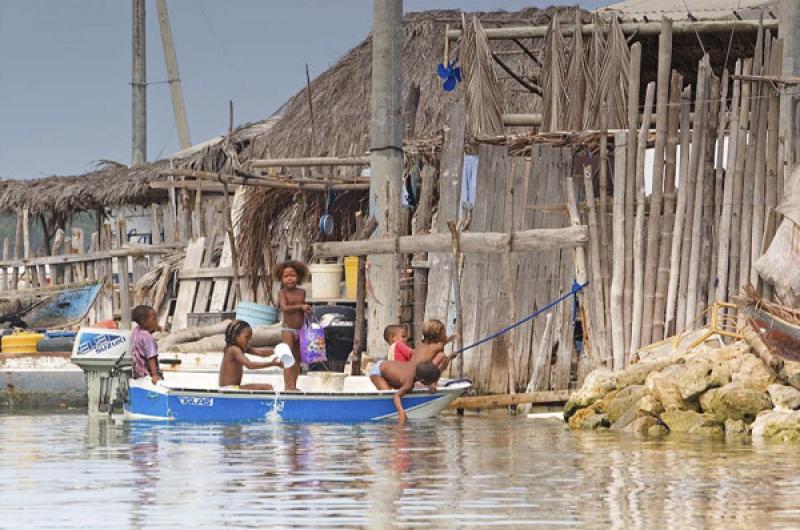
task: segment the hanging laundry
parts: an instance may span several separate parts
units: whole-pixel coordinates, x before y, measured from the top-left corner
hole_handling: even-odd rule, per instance
[[[465,155],[462,174],[461,197],[461,205],[463,209],[470,210],[474,207],[477,187],[477,170],[479,157],[474,155]]]

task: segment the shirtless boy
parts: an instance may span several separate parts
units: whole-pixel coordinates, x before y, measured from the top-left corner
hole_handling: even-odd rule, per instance
[[[414,364],[430,361],[434,363],[440,371],[444,371],[448,367],[449,363],[457,354],[455,353],[445,354],[444,349],[447,344],[455,340],[456,335],[446,336],[444,323],[438,320],[433,319],[424,322],[422,330],[422,343],[415,349],[410,362]]]
[[[282,361],[262,362],[253,362],[244,353],[265,357],[273,354],[273,348],[253,348],[249,346],[252,335],[252,329],[247,322],[240,320],[234,320],[226,327],[225,336],[226,345],[219,375],[219,386],[237,389],[256,390],[272,390],[272,386],[268,384],[253,384],[241,385],[243,374],[243,367],[252,370],[276,366],[283,367]]]
[[[426,386],[433,387],[441,375],[439,368],[433,363],[429,361],[416,364],[397,361],[389,361],[385,360],[375,363],[369,373],[370,380],[378,390],[396,390],[393,401],[398,412],[398,422],[403,423],[407,419],[402,403],[402,397],[412,390],[417,380]]]

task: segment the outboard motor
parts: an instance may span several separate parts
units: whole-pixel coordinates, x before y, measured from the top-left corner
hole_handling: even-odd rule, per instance
[[[77,335],[70,360],[85,372],[88,400],[88,414],[109,413],[127,398],[127,383],[130,376],[131,360],[131,330],[91,328],[81,328]]]

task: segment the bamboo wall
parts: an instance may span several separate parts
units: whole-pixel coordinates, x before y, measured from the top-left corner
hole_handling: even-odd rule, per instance
[[[638,349],[672,335],[707,325],[714,301],[732,301],[744,286],[752,283],[765,297],[774,295],[772,286],[761,280],[754,264],[772,240],[780,219],[774,210],[780,202],[796,150],[794,129],[782,130],[780,69],[783,42],[764,30],[758,33],[754,56],[737,61],[733,72],[711,63],[707,55],[698,62],[696,79],[685,79],[672,69],[671,22],[663,21],[656,81],[642,84],[641,46],[626,44],[612,24],[604,39],[560,45],[561,54],[548,52],[543,59],[543,130],[549,133],[505,138],[512,151],[526,156],[510,156],[505,148],[479,145],[478,195],[469,230],[481,232],[507,231],[503,220],[510,207],[516,228],[537,228],[569,226],[567,184],[579,196],[579,223],[589,226],[589,244],[578,250],[513,255],[513,312],[508,311],[509,296],[504,291],[502,256],[464,256],[462,287],[464,344],[470,344],[505,326],[512,315],[520,319],[570,289],[574,279],[585,273],[589,282],[575,315],[582,321],[586,340],[582,353],[575,350],[572,303],[563,303],[550,314],[464,354],[464,374],[473,379],[479,392],[562,389],[582,378],[594,365],[622,368],[634,360]],[[435,300],[450,299],[451,284],[428,287],[428,317],[438,317],[429,308],[445,309]],[[443,156],[440,172],[452,172],[458,163]],[[735,327],[736,314],[727,314],[723,322]],[[567,146],[547,145],[559,134]],[[547,39],[558,46],[556,25]],[[580,133],[580,143],[568,140]],[[447,133],[442,151],[449,149]]]

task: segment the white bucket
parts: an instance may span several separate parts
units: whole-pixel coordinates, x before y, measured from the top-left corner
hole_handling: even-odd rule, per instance
[[[337,299],[341,297],[341,289],[342,273],[343,269],[342,264],[336,263],[331,264],[313,264],[309,266],[312,279],[311,297],[318,300],[333,299]]]
[[[306,392],[343,392],[346,374],[337,372],[310,372],[306,374],[307,379],[302,390]]]

